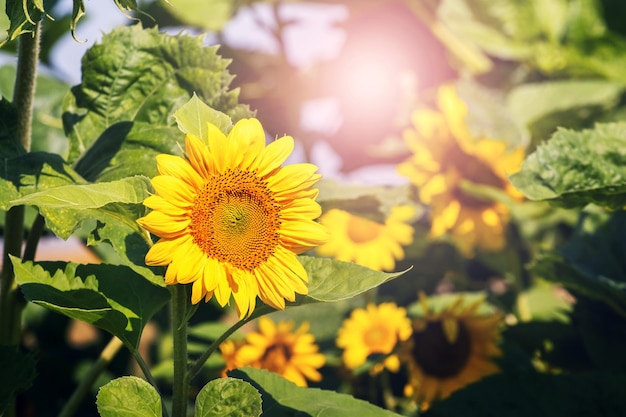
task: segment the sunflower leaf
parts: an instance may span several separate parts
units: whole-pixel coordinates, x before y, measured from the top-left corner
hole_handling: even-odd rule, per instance
[[[10,25],[7,31],[7,37],[0,44],[0,48],[7,42],[16,39],[19,35],[33,32],[35,28],[35,23],[42,19],[45,13],[42,2],[34,0],[6,0],[6,14],[10,20]]]
[[[208,132],[207,123],[211,123],[216,126],[224,133],[228,133],[232,126],[232,121],[229,116],[210,107],[200,100],[196,94],[194,93],[191,99],[177,110],[174,114],[179,130],[185,133],[192,134],[199,138],[207,138]]]
[[[532,200],[547,200],[558,205],[570,207],[583,206],[591,203],[611,207],[623,207],[626,203],[626,123],[611,123],[607,124],[597,124],[594,129],[578,131],[559,129],[548,142],[539,146],[524,162],[520,171],[510,177],[511,182],[527,197]]]
[[[576,230],[572,238],[556,253],[544,254],[536,259],[532,268],[539,276],[551,281],[560,283],[566,287],[597,301],[601,301],[623,317],[626,317],[626,262],[621,254],[626,248],[626,243],[622,232],[626,226],[626,213],[622,211],[616,211],[608,218],[587,213]]]
[[[113,380],[101,387],[98,393],[96,401],[98,412],[102,417],[118,417],[122,416],[145,417],[158,417],[162,416],[162,410],[161,399],[155,388],[143,379],[133,376],[125,376]]]
[[[332,302],[350,298],[369,290],[398,277],[408,271],[389,273],[375,271],[356,264],[324,258],[305,256],[298,256],[309,276],[309,292],[307,296],[297,300],[295,305],[317,302]]]
[[[27,300],[70,317],[90,323],[107,331],[118,337],[130,347],[137,347],[142,330],[146,323],[170,298],[169,291],[152,283],[128,267],[104,264],[91,264],[85,265],[61,262],[22,262],[19,258],[11,257],[16,276],[16,280]]]
[[[139,25],[116,29],[104,35],[100,43],[90,48],[82,59],[82,83],[74,87],[64,103],[63,124],[70,137],[69,161],[82,163],[85,168],[97,166],[97,170],[91,171],[89,177],[96,181],[119,179],[129,175],[156,175],[155,156],[160,153],[180,154],[179,144],[185,136],[175,126],[174,113],[196,93],[198,98],[215,110],[223,112],[234,119],[248,116],[250,112],[247,106],[238,104],[238,90],[228,89],[233,77],[227,70],[230,61],[217,56],[217,47],[203,47],[201,38],[181,34],[174,36],[161,33],[156,29],[144,29]],[[120,1],[118,6],[135,8],[134,2]],[[96,145],[107,152],[90,151]]]
[[[228,375],[248,382],[261,393],[263,404],[263,415],[270,415],[274,417],[285,417],[294,415],[298,412],[314,417],[342,417],[346,416],[346,410],[350,410],[350,415],[357,415],[361,417],[391,417],[399,415],[348,395],[322,389],[300,387],[276,374],[265,370],[246,367],[228,371]]]
[[[236,9],[236,2],[229,0],[215,0],[208,2],[201,0],[169,0],[170,7],[166,9],[184,25],[197,27],[206,31],[220,31],[235,13]]]
[[[204,386],[198,394],[195,406],[195,415],[198,417],[219,417],[223,416],[236,417],[257,417],[261,415],[261,396],[259,392],[247,382],[240,379],[227,377],[213,380]]]

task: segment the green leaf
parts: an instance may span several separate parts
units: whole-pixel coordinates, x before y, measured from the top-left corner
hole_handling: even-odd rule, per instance
[[[125,376],[113,380],[101,387],[97,395],[96,403],[99,414],[103,417],[162,417],[162,412],[161,399],[155,388],[143,379],[133,376]]]
[[[229,116],[219,111],[213,109],[200,100],[194,92],[191,99],[174,113],[174,117],[180,130],[185,133],[194,135],[199,138],[207,138],[208,134],[207,121],[218,127],[222,132],[227,133],[232,126],[232,122]]]
[[[0,209],[6,210],[12,205],[12,201],[29,194],[46,190],[65,185],[80,184],[85,182],[59,155],[41,152],[33,152],[26,154],[11,155],[7,158],[0,158]],[[14,154],[19,152],[14,150]]]
[[[623,83],[604,80],[563,80],[538,83],[526,83],[515,88],[507,95],[506,106],[521,129],[543,130],[536,127],[539,123],[546,124],[545,119],[550,119],[550,125],[544,128],[550,135],[557,126],[573,128],[581,126],[580,122],[606,109],[614,106],[618,101],[625,88]],[[546,137],[539,137],[540,141]]]
[[[34,0],[6,0],[6,14],[11,22],[7,32],[7,38],[0,43],[0,48],[7,42],[16,39],[19,35],[33,32],[35,27],[35,23],[41,20],[45,13],[41,2]]]
[[[138,25],[116,29],[104,35],[100,43],[90,48],[82,59],[82,83],[74,88],[64,103],[63,123],[70,139],[69,161],[82,163],[81,170],[91,168],[87,177],[96,181],[112,180],[139,174],[151,177],[157,174],[155,156],[160,153],[180,154],[180,146],[185,136],[175,126],[174,113],[195,95],[210,107],[236,119],[250,114],[248,107],[238,104],[238,90],[229,88],[233,77],[227,70],[230,61],[217,56],[217,47],[203,47],[201,38],[181,34],[173,36],[159,32],[156,28],[144,30]],[[123,7],[134,7],[134,2],[123,2]],[[98,146],[98,152],[89,150]]]
[[[545,254],[537,258],[532,268],[539,276],[554,282],[559,282],[568,288],[597,301],[605,303],[621,316],[626,317],[626,261],[622,255],[626,249],[626,241],[623,231],[626,227],[626,211],[616,211],[608,219],[587,214],[580,222],[571,239],[554,254]]]
[[[552,203],[571,207],[582,206],[592,203],[610,207],[623,207],[626,202],[626,123],[612,123],[608,124],[597,124],[594,129],[578,131],[559,129],[548,142],[539,146],[524,162],[520,171],[510,177],[511,182],[527,197],[532,200],[548,200]]]
[[[25,390],[30,386],[35,377],[35,361],[32,355],[25,354],[21,352],[14,346],[4,346],[0,345],[0,415],[4,415],[5,409],[17,393]]]
[[[309,275],[309,293],[300,303],[321,302],[332,302],[350,298],[369,290],[398,277],[407,271],[390,273],[380,272],[352,263],[325,258],[305,256],[299,256],[300,261]]]
[[[521,416],[569,416],[592,415],[607,417],[615,417],[622,416],[626,407],[626,396],[622,395],[626,380],[626,375],[622,374],[587,373],[582,375],[526,373],[518,374],[498,374],[482,380],[454,393],[443,401],[434,403],[428,411],[424,413],[424,417],[457,417],[502,416],[511,414]]]
[[[197,27],[206,31],[218,31],[222,30],[225,24],[229,21],[236,11],[236,3],[231,0],[213,0],[209,2],[202,0],[166,0],[169,5],[168,11],[184,25],[193,26]]]
[[[226,377],[212,380],[201,389],[196,399],[195,412],[195,417],[257,417],[261,415],[261,395],[254,387],[247,382],[238,379]]]
[[[247,381],[255,387],[261,394],[263,402],[263,415],[275,417],[285,417],[303,414],[313,417],[345,417],[348,409],[350,415],[362,417],[390,417],[399,415],[390,411],[379,408],[365,401],[357,399],[349,395],[313,388],[300,387],[276,374],[265,370],[246,367],[227,372],[229,376]]]
[[[17,281],[26,299],[47,308],[73,318],[91,323],[117,336],[129,346],[136,348],[143,328],[149,319],[168,302],[170,295],[168,290],[149,281],[128,267],[103,264],[95,264],[81,265],[73,263],[53,262],[21,262],[19,258],[11,257]]]

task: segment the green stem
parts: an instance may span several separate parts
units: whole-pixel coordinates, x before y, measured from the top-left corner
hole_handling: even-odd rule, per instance
[[[239,321],[232,326],[210,345],[207,349],[195,362],[191,367],[189,371],[189,376],[190,380],[196,377],[202,368],[204,364],[215,350],[219,347],[220,344],[230,337],[234,332],[247,323],[263,315],[268,314],[275,310],[265,306],[259,306],[252,315]]]
[[[186,417],[187,413],[188,394],[189,384],[187,341],[187,323],[186,318],[187,304],[189,301],[187,291],[183,285],[174,285],[169,287],[172,293],[172,302],[171,306],[173,341],[173,360],[174,370],[172,413],[173,417]]]
[[[151,373],[150,368],[139,353],[138,350],[131,346],[127,345],[133,356],[137,362],[143,373],[146,379],[154,388],[157,392],[161,398],[163,398],[159,391],[156,381]],[[163,417],[168,417],[169,415],[165,406],[164,402],[162,400],[162,413]]]
[[[24,206],[17,206],[9,209],[5,215],[5,244],[3,254],[3,267],[1,275],[0,292],[0,344],[7,345],[19,345],[20,338],[21,312],[24,302],[15,282],[13,266],[8,255],[20,256],[23,238],[24,224]],[[37,22],[33,33],[20,34],[18,48],[18,59],[13,100],[17,110],[17,122],[16,137],[26,151],[30,151],[34,97],[39,50],[40,29],[41,23]]]
[[[58,417],[69,417],[73,416],[80,405],[84,397],[90,390],[98,377],[108,365],[123,345],[123,342],[118,338],[113,336],[101,353],[99,358],[92,366],[87,374],[81,379],[80,383],[61,411]]]
[[[40,214],[38,214],[35,219],[29,231],[25,247],[24,249],[23,260],[34,260],[35,255],[38,244],[43,232],[45,224],[45,218]]]

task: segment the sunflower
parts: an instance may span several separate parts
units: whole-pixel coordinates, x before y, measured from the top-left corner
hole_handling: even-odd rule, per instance
[[[256,368],[265,369],[278,374],[300,386],[307,386],[307,380],[317,382],[321,380],[321,374],[317,370],[325,364],[325,356],[318,352],[319,348],[314,342],[314,336],[309,333],[309,324],[304,322],[293,332],[294,323],[290,321],[283,321],[276,324],[270,319],[262,316],[259,320],[259,331],[248,333],[244,343],[239,346],[234,342],[224,342],[220,347],[227,364],[227,369],[244,366],[251,366]]]
[[[499,368],[492,359],[502,355],[499,345],[500,332],[503,316],[499,312],[478,313],[479,308],[488,309],[482,298],[467,304],[462,296],[458,296],[437,312],[429,308],[429,299],[420,292],[420,304],[423,316],[413,319],[413,332],[411,337],[401,349],[401,360],[409,366],[409,382],[405,391],[420,403],[422,408],[426,408],[434,401],[445,398],[455,391],[486,376],[499,372]]]
[[[347,368],[354,369],[365,363],[368,357],[373,354],[389,355],[393,352],[398,342],[407,340],[412,334],[411,320],[406,316],[406,310],[391,302],[376,305],[371,303],[364,309],[359,308],[352,311],[350,317],[345,320],[338,332],[337,346],[344,349],[343,354],[343,362]],[[396,354],[387,357],[384,361],[384,366],[394,372],[398,370],[400,365]],[[381,370],[375,367],[375,371]]]
[[[329,241],[317,248],[318,255],[333,257],[342,261],[353,262],[374,270],[385,271],[392,271],[395,267],[395,261],[404,259],[403,245],[407,245],[413,242],[413,228],[407,222],[414,215],[414,209],[410,206],[395,206],[383,224],[371,220],[340,209],[332,209],[322,215],[319,222],[327,227],[331,232]]]
[[[413,128],[405,131],[404,138],[413,155],[398,166],[399,173],[408,177],[418,187],[420,200],[431,207],[431,237],[436,238],[448,233],[466,256],[472,256],[476,247],[486,251],[497,251],[505,246],[505,230],[511,213],[506,205],[471,193],[462,185],[466,182],[498,189],[514,201],[523,199],[521,194],[507,179],[507,175],[518,171],[524,158],[524,150],[520,147],[509,151],[507,144],[501,141],[473,137],[466,126],[467,109],[452,86],[442,86],[438,93],[438,106],[441,112],[428,109],[417,110],[412,115]]]
[[[192,284],[191,302],[195,304],[204,298],[206,302],[214,296],[223,308],[233,298],[240,318],[251,314],[255,308],[257,296],[265,303],[277,309],[285,309],[285,300],[294,301],[296,294],[307,294],[307,274],[296,255],[327,241],[326,228],[314,221],[322,212],[315,199],[319,191],[311,187],[321,178],[315,165],[305,163],[281,166],[294,148],[294,140],[286,135],[265,146],[265,132],[256,118],[238,121],[226,137],[216,126],[208,123],[208,137],[201,139],[188,133],[185,138],[186,157],[162,154],[157,156],[158,175],[151,180],[156,193],[143,202],[153,211],[138,220],[139,224],[161,239],[148,250],[145,260],[148,265],[168,266],[165,276],[165,284]]]

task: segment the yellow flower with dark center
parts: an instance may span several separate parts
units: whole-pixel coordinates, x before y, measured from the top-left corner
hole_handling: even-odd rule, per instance
[[[354,369],[365,363],[368,357],[373,354],[389,355],[393,352],[398,342],[407,340],[412,333],[411,320],[407,317],[405,308],[398,307],[395,303],[383,303],[379,305],[368,304],[366,308],[353,310],[349,318],[345,319],[338,333],[337,346],[344,349],[342,358],[346,368]],[[400,365],[396,355],[390,355],[384,360],[385,367],[392,371],[397,371]]]
[[[309,333],[309,323],[303,323],[293,332],[294,323],[290,321],[284,321],[277,324],[267,317],[260,317],[259,322],[259,331],[247,333],[244,345],[237,347],[233,344],[220,346],[221,352],[225,352],[227,365],[232,367],[251,366],[256,368],[265,369],[278,374],[300,386],[307,386],[307,380],[318,382],[322,377],[318,370],[325,362],[325,356],[319,352],[313,335]]]
[[[407,395],[414,397],[425,409],[434,401],[445,398],[455,391],[486,376],[499,372],[499,368],[493,359],[502,355],[499,343],[503,315],[497,312],[479,313],[478,308],[485,307],[483,298],[468,304],[461,295],[439,312],[430,310],[428,298],[420,292],[420,301],[424,317],[413,318],[413,332],[411,337],[401,349],[401,360],[409,365],[409,382],[405,390]]]
[[[413,217],[414,209],[410,206],[397,206],[392,208],[391,213],[383,224],[365,218],[340,209],[332,209],[324,213],[320,219],[320,223],[328,227],[330,231],[330,240],[317,248],[318,255],[332,257],[338,260],[356,263],[374,270],[385,271],[392,271],[395,267],[395,262],[404,258],[403,245],[407,245],[413,242],[413,229],[407,222]]]
[[[208,138],[202,139],[188,133],[185,139],[186,157],[162,154],[157,156],[158,175],[151,180],[156,193],[143,201],[152,211],[137,221],[145,229],[161,238],[146,254],[147,265],[168,266],[165,276],[166,284],[192,284],[191,300],[194,304],[203,299],[209,300],[214,296],[223,308],[232,297],[240,317],[251,314],[255,307],[257,296],[265,303],[277,309],[285,308],[285,300],[294,301],[296,293],[307,294],[307,274],[296,255],[325,242],[328,236],[326,229],[314,220],[321,214],[321,208],[315,200],[318,192],[313,186],[321,176],[315,173],[317,167],[311,164],[282,165],[293,150],[294,144],[292,137],[284,136],[265,146],[265,134],[259,121],[253,118],[238,121],[226,137],[215,125],[208,123]]]
[[[440,112],[427,109],[417,110],[412,115],[413,128],[404,132],[404,139],[414,155],[398,166],[398,171],[409,178],[418,188],[420,201],[431,206],[431,237],[436,238],[448,233],[466,256],[472,256],[476,247],[486,251],[497,251],[505,246],[505,231],[510,215],[510,209],[504,204],[472,194],[463,187],[464,181],[478,185],[492,187],[502,191],[515,201],[523,199],[521,193],[507,180],[507,176],[519,170],[524,157],[524,150],[519,147],[510,151],[505,142],[482,138],[475,138],[470,134],[465,121],[467,109],[452,86],[442,86],[438,94],[438,105]]]

